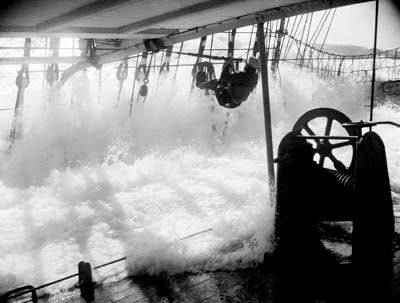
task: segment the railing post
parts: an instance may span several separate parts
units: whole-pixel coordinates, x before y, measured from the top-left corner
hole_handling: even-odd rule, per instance
[[[268,58],[266,57],[265,46],[265,38],[263,29],[265,24],[261,21],[257,26],[257,36],[258,46],[260,61],[262,89],[263,98],[264,120],[265,127],[266,145],[267,157],[268,173],[270,189],[270,200],[274,202],[275,184],[275,178],[273,156],[272,132],[271,121],[271,116],[270,101],[269,92],[268,69]]]
[[[85,302],[90,302],[94,301],[94,283],[92,279],[92,272],[90,263],[82,261],[78,263],[78,285],[80,289],[81,297],[87,301]]]

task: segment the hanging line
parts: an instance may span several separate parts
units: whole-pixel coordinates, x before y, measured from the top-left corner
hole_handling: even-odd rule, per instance
[[[170,68],[170,64],[173,47],[173,45],[169,46],[165,52],[165,57],[164,55],[164,51],[163,51],[161,59],[160,67],[159,68],[159,72],[157,80],[156,89],[154,94],[156,97],[159,85],[160,77],[163,73],[169,73]]]
[[[153,74],[155,74],[156,70],[156,64],[157,52],[154,52],[154,59],[153,70]],[[161,53],[164,54],[164,51]]]
[[[151,65],[153,58],[154,53],[152,51],[149,62],[147,69],[147,71],[145,67],[145,73],[142,86],[140,87],[137,99],[137,103],[139,103],[140,96],[143,97],[144,97],[142,103],[145,103],[148,93],[148,89],[147,85],[149,81],[148,77],[151,69]]]
[[[117,100],[115,106],[118,107],[120,99],[122,89],[124,81],[127,79],[128,73],[128,61],[127,59],[123,59],[125,60],[121,61],[117,69],[116,73],[116,77],[119,82],[119,88]]]
[[[283,58],[286,58],[288,53],[290,49],[289,48],[289,44],[291,48],[292,43],[293,45],[293,40],[288,40],[287,44],[286,45],[286,49],[285,47]],[[295,35],[297,34],[295,33],[293,34],[294,27],[295,27],[298,16],[296,15],[294,20],[292,26],[291,30],[289,31],[290,35],[296,36]],[[297,32],[298,26],[297,24],[296,32]]]
[[[42,90],[42,99],[43,109],[45,109],[45,106],[47,94],[47,87],[46,76],[47,64],[45,64],[43,65]],[[45,38],[45,48],[44,50],[45,54],[43,55],[47,56],[48,54],[48,48],[47,46],[48,42],[48,38]]]
[[[162,52],[159,67],[159,72],[157,77],[156,88],[153,94],[153,97],[156,96],[158,89],[160,78],[161,75],[163,71],[164,67],[163,63],[164,61],[165,52],[163,49]],[[154,70],[155,72],[156,62],[156,56],[155,59]]]
[[[28,87],[29,83],[29,64],[23,64],[20,71],[19,71],[15,82],[18,88],[16,103],[14,109],[14,114],[10,136],[10,144],[11,142],[10,148],[11,148],[16,139],[20,138],[22,134],[23,129],[22,128],[22,119],[24,104],[24,90]],[[30,57],[31,42],[31,38],[25,38],[24,49],[24,57]]]
[[[328,27],[324,37],[323,44],[322,42],[320,50],[322,51],[324,47],[326,40],[332,24],[334,18],[336,13],[336,8],[335,8],[333,13]]]
[[[279,26],[279,21],[277,20],[275,20],[274,24],[275,28],[273,32],[271,32],[271,34],[273,37],[273,44],[272,48],[271,57],[272,59],[275,55],[275,53],[277,41],[278,40],[277,37]]]
[[[321,67],[320,66],[320,62],[318,60],[319,60],[321,55],[323,51],[324,46],[329,32],[335,15],[336,13],[336,8],[335,8],[331,17],[331,19],[326,32],[322,43],[320,49],[319,47],[319,52],[317,56],[317,63],[318,63],[317,68]]]
[[[129,116],[133,115],[132,114],[133,104],[134,94],[136,82],[136,77],[133,77],[133,82],[131,95],[130,99]],[[139,54],[136,58],[135,73],[138,68],[139,62]]]
[[[314,47],[318,38],[319,38],[321,32],[324,27],[329,16],[332,11],[332,9],[330,9],[325,11],[324,10],[324,14],[321,18],[313,35],[310,40],[312,46]]]
[[[101,92],[102,76],[102,68],[99,68],[98,86],[98,104],[102,103],[101,102]]]
[[[341,72],[343,68],[343,72],[344,70],[344,60],[345,60],[343,56],[340,61],[339,66],[337,72],[337,77],[340,77],[344,74]]]
[[[300,26],[305,15],[304,14],[300,16],[299,20],[294,33],[293,32],[293,37],[297,37],[296,36],[300,28]],[[285,56],[285,58],[288,54],[290,50],[295,42],[295,40],[292,40],[292,41],[287,50],[287,52]]]
[[[197,58],[192,70],[192,78],[191,91],[189,92],[192,92],[195,84],[196,78],[196,73],[198,64],[202,61],[202,56],[203,58],[204,51],[206,44],[207,36],[202,36],[204,37],[201,37],[198,50],[198,54],[196,56]],[[187,55],[189,55],[188,53]]]
[[[307,34],[305,42],[303,49],[302,61],[302,65],[304,64],[304,60],[306,52],[307,44],[308,46],[308,41],[312,23],[313,17],[313,12],[311,12],[311,16],[307,32]]]
[[[279,28],[277,33],[278,35],[278,39],[275,38],[276,42],[274,50],[274,56],[273,60],[271,64],[271,69],[274,74],[278,68],[280,56],[281,54],[281,46],[283,45],[282,41],[282,37],[284,37],[285,25],[285,18],[281,18],[283,19],[280,19],[280,23]]]
[[[211,39],[210,47],[209,52],[209,57],[210,55],[209,62],[211,62],[211,58],[213,49],[214,38],[214,34],[212,34]]]
[[[161,61],[162,63],[160,67],[159,73],[168,72],[170,71],[170,64],[173,47],[173,45],[170,46],[169,45],[165,53],[165,57],[162,57]],[[164,56],[164,53],[163,54]]]
[[[229,31],[228,36],[228,58],[234,58],[235,44],[236,29],[233,29]],[[234,71],[239,69],[239,61],[235,60],[235,65],[236,66],[232,65],[231,72],[235,72]]]
[[[282,34],[283,34],[281,45],[280,56],[281,59],[282,57],[282,53],[283,53],[282,51],[284,47],[286,39],[286,37],[288,34],[288,29],[290,21],[290,18],[285,18],[285,27]]]
[[[57,63],[53,63],[51,64],[50,64],[46,72],[46,80],[49,86],[53,86],[55,82],[57,82],[59,78],[59,67]],[[60,42],[60,38],[51,38],[50,41],[50,48],[52,52],[52,56],[53,58],[58,57],[59,53]]]
[[[252,25],[250,36],[247,50],[246,59],[245,59],[247,63],[249,55],[251,48],[251,44],[254,31],[254,25]]]
[[[302,29],[302,32],[300,40],[302,43],[303,41],[305,30],[307,26],[309,15],[309,13],[307,13],[304,25]],[[301,55],[300,51],[301,49],[301,45],[299,42],[298,47],[296,58],[297,60],[300,56],[301,59]],[[300,65],[301,67],[301,62]]]
[[[175,80],[177,75],[178,67],[179,67],[180,59],[183,48],[183,46],[184,42],[181,42],[180,49],[178,55],[176,66],[174,75],[173,80]]]
[[[236,29],[233,29],[228,32],[228,46],[227,55],[230,59],[234,58],[234,54],[235,48],[234,50],[235,43]],[[225,117],[224,126],[222,132],[222,139],[223,137],[224,139],[227,134],[229,126],[230,114],[230,110],[226,109],[225,110]],[[239,69],[239,61],[234,62],[236,63],[235,65],[231,62],[229,69],[229,74],[233,73]],[[230,95],[231,95],[231,89],[229,84],[228,86],[228,90]],[[224,66],[221,68],[224,69]]]
[[[266,59],[269,60],[269,58],[270,48],[272,35],[273,21],[268,21],[267,24],[265,31],[265,37],[268,37],[268,40],[266,44],[267,46],[266,55]]]
[[[142,55],[138,68],[136,68],[135,73],[135,77],[137,81],[141,81],[145,78],[147,61],[148,56],[148,52],[143,52]]]
[[[253,56],[256,56],[259,51],[258,44],[258,38],[256,34],[255,36],[252,52]]]

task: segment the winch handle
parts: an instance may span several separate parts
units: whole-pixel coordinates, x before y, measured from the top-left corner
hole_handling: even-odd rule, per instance
[[[378,125],[390,125],[395,126],[400,128],[400,124],[396,123],[392,121],[383,121],[367,122],[360,120],[362,121],[357,122],[353,122],[343,123],[342,126],[347,129],[361,129],[367,127],[372,127]]]

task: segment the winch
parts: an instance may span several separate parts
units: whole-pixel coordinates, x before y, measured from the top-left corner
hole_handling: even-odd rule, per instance
[[[390,302],[391,292],[390,288],[393,266],[392,244],[394,239],[394,216],[385,150],[383,142],[377,133],[370,131],[372,127],[381,124],[399,125],[391,121],[377,122],[353,122],[344,114],[332,108],[318,108],[307,112],[297,120],[293,128],[282,140],[278,149],[277,192],[275,236],[276,242],[276,302],[313,302],[328,292],[341,296],[350,302]],[[352,253],[347,267],[339,263],[333,254],[326,249],[321,239],[321,227],[324,222],[346,222],[353,225],[351,237]],[[339,149],[347,149],[347,153],[340,153]]]

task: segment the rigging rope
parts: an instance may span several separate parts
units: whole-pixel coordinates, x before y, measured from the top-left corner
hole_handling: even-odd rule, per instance
[[[212,56],[213,45],[214,41],[214,34],[212,34],[211,39],[210,47],[209,51],[209,55],[210,57]],[[209,62],[211,62],[211,58],[210,58],[209,58]]]
[[[332,24],[333,20],[335,16],[336,12],[337,9],[335,8],[330,21],[327,31],[326,31],[324,39],[320,49],[322,52],[322,50],[324,47],[326,40]]]
[[[53,63],[51,64],[50,64],[46,72],[46,80],[49,86],[53,86],[55,82],[57,82],[59,78],[59,67],[57,63]],[[59,53],[60,42],[60,38],[53,38],[51,39],[50,40],[50,48],[52,52],[52,57],[58,57]]]
[[[101,91],[102,75],[102,68],[99,68],[98,86],[98,104],[102,103],[101,102]]]
[[[176,66],[174,75],[173,79],[175,80],[177,75],[178,68],[180,61],[181,54],[183,49],[183,46],[184,42],[181,42],[180,49],[178,55],[177,63]]]
[[[330,9],[326,11],[324,11],[324,15],[321,18],[316,30],[315,31],[313,36],[311,37],[310,42],[312,42],[311,44],[313,46],[315,45],[317,40],[320,35],[321,32],[325,25],[330,13],[331,13],[332,10]],[[314,36],[315,34],[315,38]],[[311,41],[315,41],[313,42]]]
[[[198,53],[196,56],[197,58],[192,70],[192,76],[191,93],[193,89],[195,84],[196,79],[196,75],[194,71],[195,70],[197,69],[197,66],[202,60],[206,43],[207,37],[208,36],[204,36],[200,38],[199,48],[198,49]],[[187,55],[189,55],[188,53]]]
[[[135,87],[136,83],[136,79],[137,81],[136,77],[132,77],[134,78],[133,81],[131,96],[130,100],[129,115],[130,117],[132,114],[133,102]],[[135,73],[138,68],[139,60],[139,54],[136,58]]]
[[[251,48],[251,44],[254,31],[254,25],[252,25],[250,36],[249,40],[247,53],[246,56],[246,63],[248,60],[249,55]]]
[[[306,38],[305,43],[307,46],[309,41],[309,39],[308,41],[311,28],[313,17],[313,12],[311,12],[311,16],[309,25]],[[302,61],[302,65],[304,64],[304,60],[306,51],[306,47],[304,47],[303,50]]]
[[[300,41],[303,41],[304,34],[306,26],[308,22],[309,13],[307,13],[306,16],[305,22],[302,28],[302,32],[301,36]],[[301,47],[299,42],[298,44],[298,48],[296,58],[297,60],[300,55],[300,51]]]
[[[119,82],[119,88],[118,95],[116,103],[116,107],[118,107],[119,102],[124,81],[127,79],[128,73],[128,61],[127,59],[123,59],[125,60],[121,61],[117,69],[116,73],[116,77]]]
[[[146,70],[146,66],[144,66],[144,70],[145,70],[144,76],[143,83],[139,90],[139,92],[137,98],[137,103],[139,103],[140,96],[141,97],[143,97],[142,103],[145,103],[148,93],[148,89],[147,85],[149,81],[149,79],[148,78],[150,73],[152,60],[153,60],[154,53],[152,51],[150,58],[149,64]],[[143,57],[142,58],[143,60]]]
[[[47,95],[47,89],[46,74],[47,64],[44,64],[43,67],[42,87],[42,98],[43,108],[45,108],[46,101]],[[48,45],[48,38],[45,38],[45,44],[44,55],[47,56],[48,54],[47,43]]]
[[[22,134],[22,119],[24,104],[24,90],[28,87],[29,83],[29,64],[23,64],[18,74],[15,82],[18,88],[16,102],[14,110],[14,115],[10,135],[9,140],[10,138],[11,147],[17,138],[18,139]],[[24,57],[29,57],[30,53],[31,45],[31,38],[25,38],[24,49]]]
[[[289,44],[289,41],[287,42],[283,57],[284,58],[286,58],[289,51],[293,43],[293,40],[291,40]],[[291,29],[290,32],[291,33],[293,33],[294,25],[295,27],[298,16],[296,15]],[[299,23],[296,28],[296,32],[292,35],[295,36],[296,34],[298,29]],[[301,15],[301,19],[302,17],[304,15]],[[290,43],[290,47],[289,45]]]

